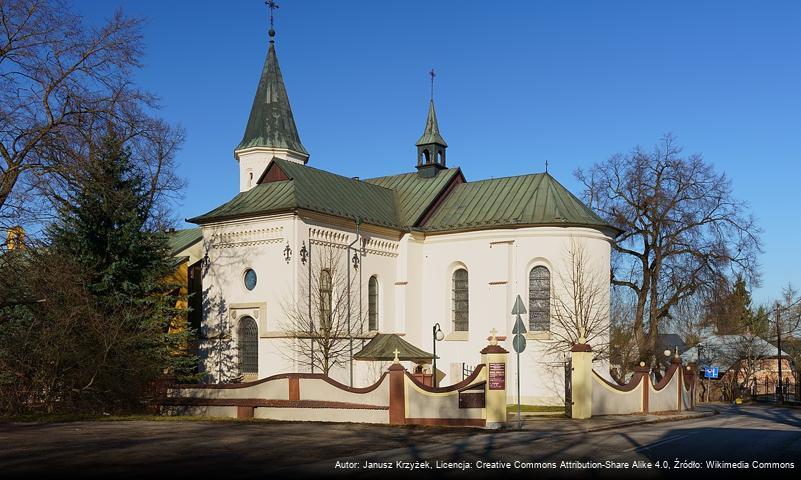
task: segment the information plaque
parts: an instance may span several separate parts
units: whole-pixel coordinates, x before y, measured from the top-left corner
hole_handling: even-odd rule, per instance
[[[489,363],[489,390],[501,390],[506,388],[505,379],[506,375],[505,367],[506,367],[505,363]]]

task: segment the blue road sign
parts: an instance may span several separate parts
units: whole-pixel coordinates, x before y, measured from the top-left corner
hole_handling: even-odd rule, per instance
[[[717,367],[705,367],[704,372],[704,377],[707,378],[713,379],[717,379],[719,375],[719,368]]]

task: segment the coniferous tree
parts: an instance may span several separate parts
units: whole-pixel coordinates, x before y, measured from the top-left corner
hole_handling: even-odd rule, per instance
[[[738,276],[733,284],[724,276],[719,279],[706,301],[706,317],[705,322],[707,326],[713,326],[718,334],[725,335],[743,334],[748,331],[755,334],[759,332],[763,322],[759,322],[759,317],[754,313],[751,303],[751,295],[743,276]]]
[[[194,366],[193,357],[180,353],[190,333],[187,329],[177,332],[169,330],[170,324],[182,313],[175,308],[175,296],[168,294],[176,288],[165,280],[174,269],[166,235],[148,228],[152,203],[148,193],[147,177],[136,169],[129,150],[111,128],[108,133],[92,148],[82,176],[74,185],[68,202],[62,206],[59,219],[50,230],[51,246],[54,252],[72,259],[80,269],[85,288],[97,313],[103,320],[95,323],[83,333],[86,350],[86,383],[78,388],[91,394],[102,404],[110,403],[130,409],[152,380],[165,373],[184,374]]]

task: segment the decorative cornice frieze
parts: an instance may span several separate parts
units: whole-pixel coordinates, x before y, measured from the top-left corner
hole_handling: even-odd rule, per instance
[[[396,257],[398,256],[398,250],[399,244],[397,242],[374,238],[368,238],[364,243],[363,248],[365,253],[369,255],[374,255]]]
[[[258,228],[226,232],[215,233],[211,235],[211,240],[210,244],[211,248],[230,248],[241,247],[279,243],[284,240],[283,233],[284,228],[281,226],[269,228]]]

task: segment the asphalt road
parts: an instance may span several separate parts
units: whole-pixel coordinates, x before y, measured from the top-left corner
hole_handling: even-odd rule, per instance
[[[174,477],[209,478],[215,476],[269,478],[320,476],[433,478],[492,477],[646,477],[729,476],[741,471],[753,477],[769,463],[779,464],[784,476],[795,477],[801,465],[801,410],[772,407],[750,406],[746,407],[721,407],[721,415],[678,422],[649,424],[582,434],[556,434],[547,431],[497,432],[436,428],[400,428],[364,425],[291,423],[126,422],[82,422],[58,424],[0,424],[0,477],[64,476],[68,475],[127,478],[164,474]],[[731,462],[730,468],[711,468],[707,462]]]

